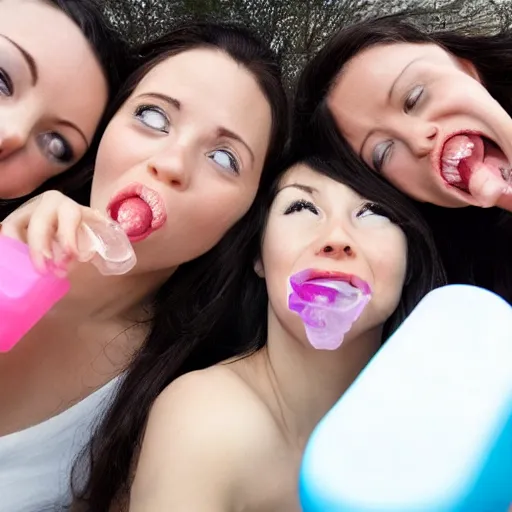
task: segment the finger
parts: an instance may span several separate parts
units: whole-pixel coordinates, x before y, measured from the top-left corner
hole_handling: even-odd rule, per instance
[[[48,193],[39,203],[37,209],[32,213],[27,230],[27,243],[29,246],[31,257],[34,264],[39,270],[46,271],[47,267],[47,261],[53,261],[54,257],[52,247],[52,243],[55,238],[57,227],[57,214],[58,208],[54,202],[61,199],[56,197],[52,194]]]
[[[5,218],[2,223],[2,229],[1,231],[2,235],[19,240],[25,243],[27,242],[26,234],[35,203],[32,203],[32,206],[21,206]]]
[[[3,221],[2,226],[1,235],[9,237],[20,241],[26,243],[26,229],[29,222],[17,223],[19,222],[13,223],[15,222]]]
[[[469,190],[472,196],[474,197],[481,207],[486,208],[495,206],[498,202],[500,197],[506,189],[506,184],[502,179],[494,175],[490,169],[484,164],[480,164],[472,174],[469,183]]]
[[[57,240],[64,254],[76,258],[78,255],[78,231],[83,220],[83,208],[79,205],[73,202],[66,202],[66,204],[58,210],[58,219]]]

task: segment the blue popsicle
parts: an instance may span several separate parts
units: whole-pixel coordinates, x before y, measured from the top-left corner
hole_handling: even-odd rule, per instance
[[[498,296],[476,287],[456,285],[441,288],[428,294],[395,334],[391,337],[345,394],[319,424],[311,436],[304,455],[300,476],[301,503],[305,512],[505,512],[512,503],[512,308]]]

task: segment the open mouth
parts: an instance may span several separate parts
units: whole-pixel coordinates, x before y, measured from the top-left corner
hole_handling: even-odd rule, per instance
[[[298,294],[303,300],[310,300],[319,295],[325,296],[326,300],[330,302],[336,300],[339,294],[350,295],[354,298],[371,294],[370,284],[356,276],[340,272],[316,269],[307,269],[292,276],[290,280],[290,284],[294,292]]]
[[[371,292],[369,284],[356,276],[339,272],[314,269],[307,269],[290,276],[289,283],[292,289],[288,297],[288,308],[293,312],[298,314],[303,322],[308,340],[313,347],[318,349],[335,350],[342,344],[345,335],[362,313],[364,309],[371,299]]]
[[[163,200],[157,192],[139,183],[135,183],[126,187],[112,198],[107,207],[107,212],[112,219],[120,224],[128,237],[133,242],[141,241],[146,238],[152,233],[160,228],[166,222],[167,216],[165,206]]]
[[[510,164],[499,146],[492,140],[478,133],[462,132],[451,136],[446,140],[442,148],[439,165],[441,177],[449,185],[469,194],[469,184],[471,176],[478,166],[483,164],[496,176],[506,181],[510,179]]]

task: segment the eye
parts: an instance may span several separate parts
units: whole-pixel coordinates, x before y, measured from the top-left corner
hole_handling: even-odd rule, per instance
[[[159,107],[152,105],[142,105],[137,108],[134,115],[141,123],[150,128],[165,133],[169,133],[170,123],[169,119],[165,112]]]
[[[224,150],[219,149],[212,152],[206,155],[219,166],[236,174],[240,174],[240,166],[236,158],[230,151]]]
[[[393,146],[393,141],[385,141],[375,146],[372,157],[372,163],[374,168],[377,172],[381,172],[382,169],[385,163],[389,158],[391,154],[391,150]]]
[[[38,144],[44,154],[51,160],[61,164],[65,164],[71,162],[74,158],[74,153],[69,143],[60,134],[53,132],[49,132],[42,135],[38,138]]]
[[[404,112],[407,113],[413,109],[417,104],[424,92],[424,87],[420,85],[416,85],[418,86],[413,87],[407,96],[404,103]]]
[[[367,202],[359,208],[359,209],[356,213],[356,218],[362,218],[370,216],[375,216],[384,217],[388,219],[390,218],[390,214],[380,205],[376,203],[371,202]]]
[[[0,68],[0,95],[9,97],[13,95],[14,90],[13,86],[12,81],[9,76],[4,70]]]
[[[318,215],[319,212],[315,205],[312,202],[304,200],[298,200],[291,203],[285,211],[284,214],[287,215],[297,212],[299,212],[306,209],[313,213],[313,214]]]

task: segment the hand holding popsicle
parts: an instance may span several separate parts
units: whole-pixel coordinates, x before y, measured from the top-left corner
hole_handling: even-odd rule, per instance
[[[84,262],[91,261],[102,274],[123,274],[132,269],[136,262],[135,255],[130,242],[119,225],[107,217],[88,207],[82,206],[57,191],[48,191],[30,201],[7,217],[1,227],[1,234],[28,244],[33,265],[41,272],[46,272],[49,266],[62,275],[66,274],[70,263],[74,261]]]
[[[11,350],[35,324],[41,320],[57,301],[62,299],[69,289],[70,283],[65,277],[71,261],[90,262],[104,275],[118,275],[128,273],[136,263],[135,253],[127,236],[119,224],[89,208],[81,206],[58,192],[47,192],[24,205],[5,220],[0,226],[0,250],[0,352]]]

